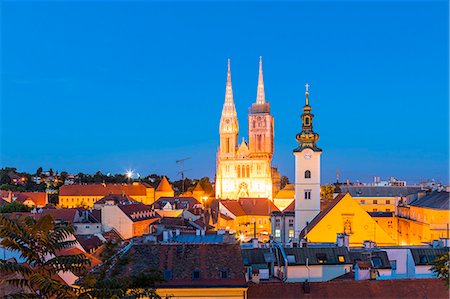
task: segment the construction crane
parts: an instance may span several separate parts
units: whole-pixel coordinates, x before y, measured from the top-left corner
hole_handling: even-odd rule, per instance
[[[186,171],[190,171],[192,169],[185,169],[184,166],[184,162],[187,160],[191,159],[191,157],[186,157],[188,158],[179,159],[181,160],[176,160],[177,165],[178,164],[181,164],[181,171],[180,171],[176,174],[181,174],[182,182],[182,193],[184,193],[184,185],[185,176],[184,174]]]

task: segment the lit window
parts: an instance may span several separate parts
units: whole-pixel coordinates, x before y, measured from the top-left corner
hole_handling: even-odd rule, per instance
[[[288,234],[289,238],[294,238],[294,229],[289,229]]]
[[[386,212],[390,212],[390,209],[385,209]]]
[[[386,204],[390,204],[390,200],[386,200]]]
[[[373,200],[373,204],[377,204],[377,200]]]
[[[360,202],[361,204],[365,204],[365,200],[361,200]]]
[[[342,255],[338,255],[338,259],[339,263],[344,263],[345,261],[345,257]]]
[[[317,260],[319,264],[327,263],[327,255],[324,253],[317,253],[316,256]]]
[[[276,238],[280,238],[281,237],[281,233],[280,229],[275,229],[275,236]]]

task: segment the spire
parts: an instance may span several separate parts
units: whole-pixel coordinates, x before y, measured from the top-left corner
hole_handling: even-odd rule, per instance
[[[231,76],[230,59],[228,59],[228,63],[227,78],[226,87],[225,102],[223,108],[222,115],[227,116],[232,116],[236,115],[236,110],[234,104],[232,86]]]
[[[309,85],[307,82],[305,85],[305,106],[309,106]]]
[[[257,104],[263,104],[265,103],[265,99],[264,82],[263,77],[262,60],[262,56],[260,56],[259,69],[258,83],[257,92]]]

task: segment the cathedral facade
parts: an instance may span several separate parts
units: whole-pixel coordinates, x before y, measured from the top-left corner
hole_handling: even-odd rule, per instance
[[[238,199],[242,197],[257,197],[273,199],[274,195],[279,189],[279,173],[271,164],[274,151],[274,119],[270,112],[270,103],[266,102],[262,66],[262,59],[260,59],[256,102],[251,105],[248,116],[248,143],[243,138],[240,144],[238,140],[239,128],[236,110],[234,103],[231,78],[230,62],[228,59],[228,67],[225,100],[219,125],[220,143],[217,154],[216,167],[216,180],[215,184],[216,198],[227,199]]]

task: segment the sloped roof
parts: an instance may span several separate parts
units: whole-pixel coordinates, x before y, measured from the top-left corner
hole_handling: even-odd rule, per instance
[[[75,237],[78,242],[83,248],[86,252],[89,252],[89,250],[94,249],[100,247],[103,243],[97,236],[93,235],[75,235]]]
[[[198,200],[193,197],[161,197],[156,201],[151,205],[151,206],[156,209],[161,209],[168,203],[169,203],[173,206],[175,206],[175,209],[188,209],[192,208],[196,205],[200,205],[201,204]]]
[[[158,192],[172,192],[174,191],[172,187],[165,176],[163,176],[162,180],[160,182],[157,187],[155,191]]]
[[[134,183],[132,184],[83,184],[65,185],[61,186],[59,192],[59,196],[105,196],[109,194],[124,194],[130,196],[147,196],[147,188],[152,188],[150,185],[142,183]]]
[[[170,271],[172,277],[161,284],[160,287],[167,287],[190,288],[195,287],[200,288],[205,287],[248,287],[244,276],[245,270],[242,260],[242,256],[239,244],[143,244],[141,245],[135,245],[128,251],[129,262],[126,266],[125,273],[134,274],[141,273],[147,269],[157,269],[164,273],[165,270]],[[193,273],[194,269],[200,271],[200,278],[193,280]],[[228,278],[221,278],[221,270],[226,271]]]
[[[122,204],[132,203],[137,201],[130,197],[124,194],[109,194],[107,195],[95,202],[95,204],[104,204],[108,201],[113,201],[115,205]]]
[[[220,203],[221,204],[234,215],[237,217],[246,215],[246,213],[243,209],[239,201],[233,200],[221,200]]]
[[[139,202],[134,202],[134,203],[118,205],[119,209],[130,219],[134,222],[135,222],[152,219],[158,220],[156,219],[159,219],[154,216],[154,213],[150,207]]]
[[[35,205],[38,206],[42,207],[46,205],[47,203],[47,196],[46,192],[15,192],[13,195],[17,197],[16,201],[23,203],[28,199],[34,202]]]
[[[414,260],[415,265],[432,265],[433,261],[438,257],[443,254],[449,252],[449,248],[447,247],[445,248],[411,248],[410,250]]]
[[[275,198],[280,199],[287,199],[294,198],[295,196],[295,185],[293,184],[287,184],[285,187],[276,194]]]
[[[353,186],[341,185],[340,188],[342,193],[349,193],[353,197],[399,197],[404,196],[415,193],[421,190],[422,188],[418,186],[399,187],[389,186]]]
[[[382,264],[379,266],[373,266],[373,268],[378,269],[391,269],[391,267],[389,259],[386,251],[372,250],[351,250],[350,253],[350,257],[353,263],[354,264],[359,261],[369,263],[371,266],[371,258],[375,258],[375,257],[380,259]]]
[[[267,198],[241,198],[240,197],[239,202],[247,215],[268,216],[269,216],[272,211],[279,211],[279,209]]]
[[[335,206],[346,196],[342,193],[337,195],[333,201],[323,210],[309,223],[307,227],[303,229],[300,233],[300,238],[303,238],[306,234],[308,232],[312,230],[333,208]]]
[[[200,182],[198,182],[193,190],[193,192],[204,192],[204,190],[201,185]]]
[[[445,210],[449,210],[450,206],[450,193],[445,191],[434,191],[430,193],[419,199],[417,199],[410,203],[411,206],[421,207],[425,207],[434,209]]]

